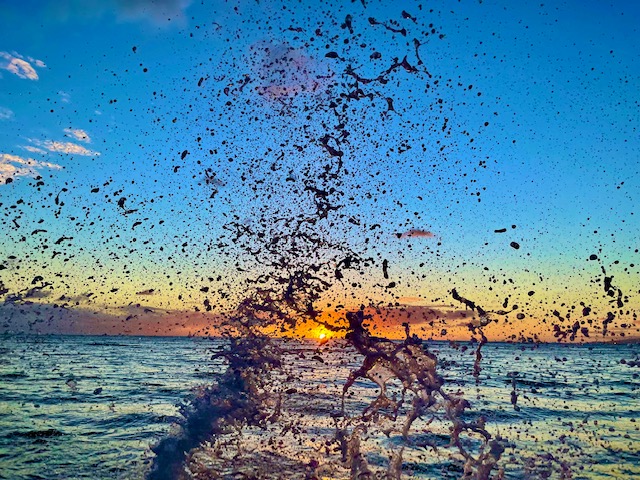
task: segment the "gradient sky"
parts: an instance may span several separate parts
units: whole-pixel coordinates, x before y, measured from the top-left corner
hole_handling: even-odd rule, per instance
[[[223,293],[238,289],[238,267],[253,267],[230,249],[225,256],[209,248],[226,234],[222,227],[233,215],[251,226],[252,195],[245,175],[266,178],[259,201],[284,190],[281,176],[268,173],[271,162],[286,150],[288,169],[322,151],[310,141],[296,161],[284,140],[300,144],[307,113],[299,108],[282,115],[279,104],[256,92],[266,88],[260,49],[294,48],[304,74],[319,77],[342,72],[337,65],[350,62],[363,77],[386,69],[395,56],[417,62],[411,39],[436,28],[419,51],[428,72],[450,82],[425,88],[425,77],[406,79],[400,74],[380,91],[393,96],[397,116],[378,102],[362,110],[352,129],[353,201],[346,203],[345,212],[382,225],[371,254],[389,260],[389,274],[399,282],[393,293],[375,287],[381,280],[373,275],[363,283],[367,297],[441,311],[444,321],[426,334],[443,337],[459,330],[459,303],[451,300],[451,288],[493,310],[500,310],[505,297],[526,311],[526,318],[495,326],[494,339],[521,332],[549,338],[550,324],[542,321],[587,303],[601,322],[613,299],[603,295],[603,267],[627,298],[613,328],[638,336],[639,272],[640,111],[640,53],[637,48],[640,7],[634,2],[529,2],[523,6],[510,1],[410,2],[335,2],[319,9],[314,2],[192,2],[188,0],[65,2],[4,2],[0,8],[0,258],[4,288],[1,330],[154,333],[184,333],[202,328],[202,323],[184,316],[216,291],[218,311],[234,307]],[[56,322],[36,322],[27,307],[26,299],[53,311],[52,303],[77,303],[79,312],[56,314]],[[371,17],[410,29],[407,38],[368,21]],[[338,284],[333,292],[335,303],[361,303]],[[319,101],[312,93],[294,94],[298,106]],[[133,329],[121,320],[134,312],[141,324]],[[310,131],[321,132],[323,120],[317,115],[310,123]],[[225,94],[225,87],[237,92],[243,78],[249,78],[246,92]],[[340,25],[352,14],[355,36]],[[216,172],[215,185],[206,184],[205,168]],[[281,200],[283,211],[295,207],[296,198],[289,198]],[[344,241],[362,246],[362,237],[347,234]],[[301,71],[287,73],[298,86]],[[430,108],[441,97],[445,110]],[[431,234],[397,236],[413,230]],[[402,7],[417,19],[402,18]]]

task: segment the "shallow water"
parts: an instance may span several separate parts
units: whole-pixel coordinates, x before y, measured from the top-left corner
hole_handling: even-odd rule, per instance
[[[1,337],[0,350],[0,478],[13,479],[111,478],[126,479],[143,478],[151,455],[149,446],[168,433],[178,417],[178,404],[189,395],[191,387],[213,382],[223,367],[210,360],[211,350],[220,347],[220,341],[188,338],[59,336],[39,337]],[[637,421],[638,367],[623,363],[638,357],[640,345],[521,345],[496,343],[486,345],[478,385],[473,376],[474,348],[439,342],[429,344],[429,350],[437,355],[447,392],[461,390],[472,405],[469,417],[485,415],[489,430],[510,440],[501,463],[508,478],[560,478],[563,468],[569,469],[573,478],[633,478],[639,475],[640,425]],[[331,414],[339,408],[340,394],[349,372],[361,358],[338,341],[325,344],[287,342],[293,352],[290,372],[296,379],[290,386],[298,391],[287,401],[304,409],[308,437],[315,441],[331,433]],[[447,443],[447,425],[437,420],[430,425],[416,424],[404,455],[406,478],[458,478],[460,474],[448,458],[424,446],[425,442]],[[357,381],[347,401],[347,408],[361,411],[376,395],[376,385],[366,380]],[[363,445],[376,444],[378,451],[368,450],[370,464],[385,464],[380,452],[403,443],[402,438],[370,432]],[[270,432],[245,430],[244,439],[267,437]],[[511,403],[514,373],[516,382],[518,412]]]

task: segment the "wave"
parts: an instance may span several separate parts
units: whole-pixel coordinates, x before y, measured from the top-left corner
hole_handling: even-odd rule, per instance
[[[39,430],[17,431],[10,432],[3,436],[7,438],[19,438],[32,439],[45,438],[60,437],[66,434],[56,429],[46,429],[44,430]]]
[[[12,373],[0,374],[0,379],[16,379],[27,378],[30,376],[26,373],[22,372],[16,372]]]

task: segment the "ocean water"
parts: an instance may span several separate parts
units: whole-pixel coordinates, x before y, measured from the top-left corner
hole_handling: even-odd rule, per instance
[[[0,479],[142,478],[149,453],[149,445],[168,432],[177,415],[177,406],[188,394],[193,386],[210,382],[216,367],[209,359],[212,342],[208,340],[183,338],[63,336],[0,336]]]
[[[219,349],[223,341],[192,338],[59,336],[5,336],[0,338],[0,479],[143,479],[154,455],[149,447],[171,432],[179,418],[178,407],[196,386],[210,384],[226,369],[221,360],[211,360],[212,352]],[[462,393],[472,406],[466,416],[485,416],[489,432],[507,439],[507,448],[500,461],[506,478],[571,478],[575,479],[640,478],[640,383],[638,362],[640,345],[487,344],[483,349],[482,369],[477,379],[473,374],[475,351],[473,345],[436,342],[427,345],[438,358],[439,372],[445,379],[445,390]],[[357,367],[362,358],[342,342],[333,341],[321,346],[314,342],[289,342],[285,345],[293,360],[287,371],[292,403],[299,402],[308,418],[299,420],[313,438],[331,434],[331,414],[340,406],[340,394],[350,371]],[[447,457],[438,452],[434,445],[447,443],[447,427],[440,422],[421,419],[405,447],[403,473],[406,478],[460,478],[461,474]],[[384,464],[382,452],[400,444],[398,437],[372,431],[362,440],[371,465]],[[347,401],[347,409],[361,409],[376,398],[378,385],[367,380],[357,380]],[[247,445],[270,432],[248,430],[243,437]],[[199,449],[194,458],[206,465],[208,444]],[[193,473],[193,478],[208,478],[202,471]],[[263,478],[287,478],[265,472]],[[287,437],[279,430],[279,438]]]

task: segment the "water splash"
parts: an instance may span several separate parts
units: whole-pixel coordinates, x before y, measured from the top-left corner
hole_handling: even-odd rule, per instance
[[[458,393],[447,392],[437,369],[437,359],[405,323],[405,339],[399,342],[371,335],[366,325],[365,305],[353,312],[343,306],[338,315],[328,319],[319,303],[338,290],[349,288],[352,295],[370,295],[355,280],[346,286],[347,278],[379,274],[381,264],[386,279],[390,262],[374,260],[374,243],[355,244],[349,241],[355,232],[376,231],[364,214],[345,213],[345,203],[354,202],[353,194],[361,188],[350,173],[358,168],[359,142],[354,142],[350,131],[360,131],[362,119],[359,115],[364,99],[387,106],[381,112],[383,120],[390,113],[400,113],[388,93],[380,91],[393,79],[399,82],[403,75],[415,76],[422,81],[432,78],[420,59],[395,58],[375,76],[367,77],[338,53],[326,57],[343,63],[341,74],[319,74],[316,62],[291,45],[263,42],[252,47],[254,72],[224,94],[245,95],[248,88],[271,100],[287,101],[284,113],[294,116],[296,108],[322,118],[319,127],[330,133],[314,134],[311,122],[302,128],[303,136],[314,138],[309,145],[298,147],[298,161],[287,164],[286,151],[271,152],[258,169],[242,178],[254,195],[247,222],[238,217],[224,224],[231,243],[260,273],[243,281],[245,292],[234,311],[228,313],[223,329],[229,346],[214,357],[226,359],[228,369],[216,385],[202,389],[185,411],[180,433],[159,443],[154,449],[157,457],[148,479],[181,478],[209,478],[239,474],[251,463],[255,478],[283,478],[273,471],[277,462],[287,467],[291,478],[320,478],[323,472],[347,472],[350,479],[382,478],[401,479],[405,448],[416,445],[445,451],[458,464],[464,478],[483,480],[491,479],[505,448],[502,440],[486,431],[484,419],[466,420],[470,403]],[[344,337],[345,342],[330,360],[317,353],[311,358],[319,363],[334,362],[350,351],[361,357],[361,364],[345,376],[339,405],[331,398],[321,407],[311,391],[301,400],[295,398],[303,383],[292,366],[299,357],[281,346],[277,336],[294,336],[317,327]],[[329,411],[334,433],[317,434],[322,440],[301,440],[299,431],[280,448],[293,448],[287,461],[259,454],[260,435],[242,433],[256,429],[267,432],[315,410]],[[450,440],[447,445],[419,444],[411,431],[416,421],[426,416],[447,423]],[[372,430],[382,430],[389,439],[399,434],[401,445],[390,450],[386,467],[370,465],[370,458],[375,452],[369,439]],[[378,397],[362,409],[352,406],[347,397],[361,378],[379,385]],[[458,295],[454,288],[451,296],[481,314],[481,324],[471,328],[481,336],[476,351],[475,376],[480,374],[481,347],[487,342],[481,328],[487,323],[485,310]],[[271,188],[265,178],[287,170],[284,192]],[[398,237],[434,238],[432,232],[414,228]],[[296,434],[301,448],[306,442],[317,446],[311,456],[306,448],[294,449]],[[390,394],[388,386],[398,381],[401,387],[400,396]],[[295,143],[298,135],[296,126],[284,143]],[[208,455],[204,458],[201,449],[191,450],[206,440]],[[353,16],[343,27],[354,31]],[[293,204],[284,199],[290,193],[297,197]],[[259,174],[264,165],[271,165],[266,175]],[[222,245],[221,252],[228,255],[228,244]],[[233,443],[234,459],[228,456]],[[381,23],[393,34],[397,30]],[[183,453],[192,450],[185,461]]]

